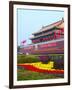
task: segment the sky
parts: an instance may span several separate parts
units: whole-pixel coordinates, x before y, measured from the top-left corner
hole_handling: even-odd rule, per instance
[[[41,29],[43,25],[44,26],[45,26],[57,21],[61,20],[64,16],[64,11],[60,11],[50,10],[40,10],[26,9],[19,9],[21,8],[17,9],[17,38],[18,36],[17,41],[18,45],[21,45],[21,42],[24,40],[26,40],[26,44],[25,42],[26,46],[27,44],[31,44],[31,42],[30,37],[33,35],[31,34]]]

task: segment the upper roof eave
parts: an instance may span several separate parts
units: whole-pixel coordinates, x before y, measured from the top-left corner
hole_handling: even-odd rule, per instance
[[[64,21],[62,17],[62,20],[60,20],[49,25],[45,26],[38,31],[33,33],[32,34],[32,35],[40,33],[44,31],[49,30],[56,26],[58,26],[58,25],[63,23]]]

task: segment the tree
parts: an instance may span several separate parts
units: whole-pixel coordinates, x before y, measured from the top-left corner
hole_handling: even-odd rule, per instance
[[[20,46],[17,46],[17,52],[21,51],[20,50]]]

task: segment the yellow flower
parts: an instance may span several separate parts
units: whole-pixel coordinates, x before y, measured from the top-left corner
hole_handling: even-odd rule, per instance
[[[50,62],[47,64],[43,64],[40,62],[36,62],[38,63],[33,63],[29,64],[32,65],[36,67],[36,68],[48,70],[52,69],[53,67],[54,62]]]

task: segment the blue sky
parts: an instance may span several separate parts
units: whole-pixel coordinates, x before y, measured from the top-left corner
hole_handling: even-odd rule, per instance
[[[17,9],[17,24],[18,38],[17,37],[18,41],[17,39],[18,45],[20,45],[21,41],[26,40],[26,44],[31,44],[31,40],[29,38],[31,37],[32,33],[37,31],[40,30],[42,26],[48,25],[52,23],[62,19],[64,16],[64,12],[62,11],[46,10],[35,10],[21,9]]]

